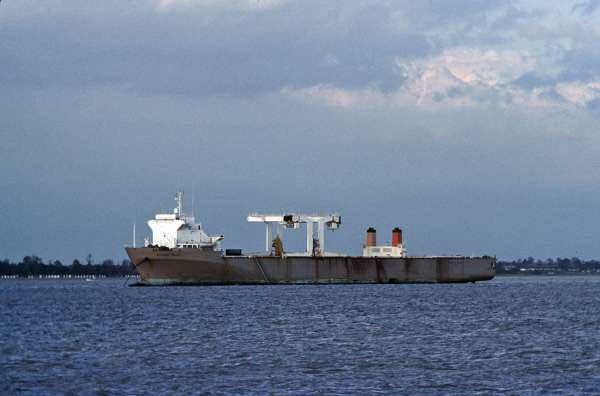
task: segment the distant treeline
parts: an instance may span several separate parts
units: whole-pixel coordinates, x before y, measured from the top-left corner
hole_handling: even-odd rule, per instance
[[[576,257],[570,258],[558,258],[554,259],[550,258],[543,260],[536,259],[532,257],[511,261],[497,261],[497,273],[517,273],[525,271],[537,272],[541,273],[556,272],[564,273],[567,272],[600,272],[600,260],[582,260]]]
[[[104,260],[100,263],[94,263],[91,258],[90,254],[83,265],[77,258],[69,265],[65,265],[60,261],[57,260],[44,263],[42,259],[36,256],[25,256],[21,262],[13,263],[6,259],[0,262],[0,276],[23,277],[36,276],[59,276],[63,277],[74,276],[93,276],[120,277],[135,274],[135,269],[131,262],[127,260],[117,263],[110,259]]]

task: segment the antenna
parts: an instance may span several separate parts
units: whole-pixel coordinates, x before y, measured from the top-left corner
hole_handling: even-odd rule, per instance
[[[136,248],[136,224],[134,220],[133,227],[133,248]]]
[[[183,193],[182,191],[178,191],[176,194],[175,198],[177,205],[177,214],[180,218],[183,214]]]
[[[193,183],[192,196],[192,217],[195,217],[195,183]]]

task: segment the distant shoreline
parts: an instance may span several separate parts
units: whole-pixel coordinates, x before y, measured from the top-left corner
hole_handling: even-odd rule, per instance
[[[127,275],[105,276],[68,276],[46,275],[33,275],[27,276],[5,275],[0,275],[0,281],[5,280],[54,280],[93,281],[99,280],[122,279],[127,279],[125,278],[136,279],[140,277],[137,273],[135,274]]]
[[[69,265],[63,265],[63,263],[57,260],[53,261],[51,260],[46,263],[40,258],[36,256],[25,256],[19,263],[12,263],[6,259],[0,262],[0,279],[12,279],[16,278],[27,279],[31,278],[36,279],[83,279],[88,278],[93,279],[107,277],[124,277],[136,274],[135,268],[129,260],[124,260],[117,264],[113,260],[107,259],[99,263],[94,262],[91,255],[88,255],[84,263],[76,259]]]
[[[139,274],[133,274],[131,275],[105,276],[42,276],[44,275],[16,276],[0,275],[0,281],[31,281],[40,280],[47,281],[56,280],[79,281],[92,281],[115,280],[131,279],[132,280],[139,279]],[[497,273],[496,277],[502,278],[507,277],[518,277],[520,278],[535,277],[600,277],[600,273],[578,272],[557,272],[553,273],[535,272],[521,272],[517,273]]]

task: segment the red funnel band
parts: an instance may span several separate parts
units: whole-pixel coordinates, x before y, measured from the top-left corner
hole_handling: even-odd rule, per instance
[[[376,230],[372,227],[367,230],[366,246],[376,246]]]
[[[392,246],[396,247],[397,246],[401,245],[403,242],[402,234],[402,230],[397,227],[392,231]]]

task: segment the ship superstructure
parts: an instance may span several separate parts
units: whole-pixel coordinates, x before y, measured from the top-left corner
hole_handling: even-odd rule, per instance
[[[152,231],[152,240],[147,239],[143,248],[125,248],[140,275],[142,285],[190,285],[340,283],[443,283],[484,281],[495,277],[495,258],[490,256],[436,256],[408,257],[400,228],[396,227],[392,232],[391,245],[377,245],[375,228],[368,228],[360,256],[349,256],[327,251],[325,245],[326,231],[338,230],[342,222],[340,214],[320,215],[310,215],[294,213],[282,214],[250,214],[246,221],[265,224],[265,245],[262,253],[243,254],[241,249],[220,249],[220,243],[224,235],[208,235],[192,215],[185,215],[183,208],[183,192],[176,193],[176,206],[172,213],[157,214],[148,224]],[[306,227],[306,249],[300,252],[286,252],[283,241],[285,230],[296,230],[302,227]]]
[[[194,216],[186,215],[183,210],[183,192],[177,192],[175,197],[176,205],[172,213],[168,213],[156,214],[154,219],[148,221],[148,225],[152,231],[152,243],[146,238],[145,243],[145,247],[184,248],[213,248],[215,251],[219,249],[219,242],[224,238],[223,235],[209,235],[205,233],[200,223],[196,223]]]
[[[402,231],[398,226],[392,230],[392,239],[390,245],[377,245],[376,230],[372,227],[368,228],[366,238],[366,242],[363,246],[363,257],[407,257],[407,252],[403,240]]]

